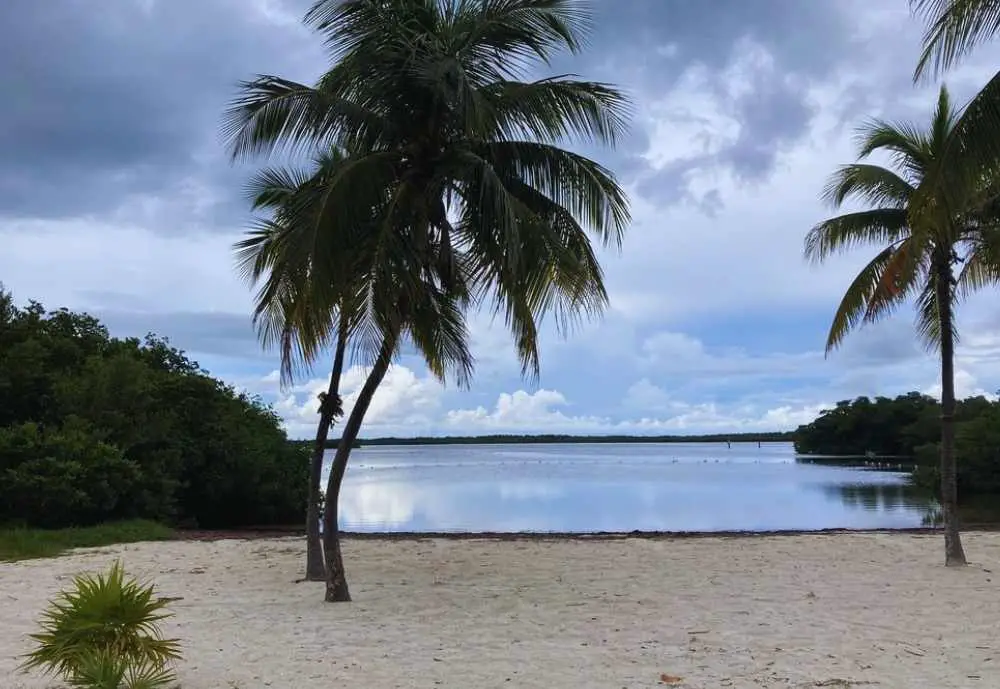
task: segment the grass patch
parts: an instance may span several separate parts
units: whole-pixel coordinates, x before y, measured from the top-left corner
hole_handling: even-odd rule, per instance
[[[173,530],[155,522],[144,520],[131,520],[88,527],[48,530],[24,528],[0,528],[0,562],[57,556],[72,548],[97,547],[125,543],[168,540],[174,537]]]

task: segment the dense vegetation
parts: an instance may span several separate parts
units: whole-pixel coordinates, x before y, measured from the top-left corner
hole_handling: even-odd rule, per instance
[[[915,477],[917,484],[936,490],[940,480],[939,460],[941,424],[940,404],[934,398],[914,392],[893,398],[877,397],[873,400],[867,397],[841,401],[832,409],[824,410],[816,420],[797,429],[794,440],[796,451],[805,454],[859,456],[870,452],[880,456],[909,459],[916,462]],[[961,497],[982,494],[1000,494],[1000,403],[978,396],[959,401],[956,406],[956,446],[958,490]]]
[[[116,520],[143,518],[171,524],[209,528],[299,522],[305,509],[306,459],[301,450],[288,443],[277,416],[264,404],[206,375],[196,364],[159,337],[114,339],[94,317],[65,310],[48,312],[38,302],[19,309],[8,293],[0,292],[0,524],[53,528],[91,525]]]

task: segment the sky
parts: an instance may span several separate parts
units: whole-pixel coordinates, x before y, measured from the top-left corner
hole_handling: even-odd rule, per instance
[[[469,389],[441,386],[415,357],[403,355],[390,370],[368,413],[362,437],[498,433],[681,434],[793,429],[839,399],[939,389],[936,360],[915,341],[909,310],[855,334],[827,357],[823,350],[830,319],[846,285],[873,252],[864,249],[818,267],[802,260],[803,236],[833,211],[819,201],[824,182],[837,165],[855,160],[855,129],[869,117],[928,122],[939,84],[912,85],[921,29],[904,0],[815,2],[796,0],[592,0],[596,28],[583,55],[562,57],[551,70],[615,83],[628,93],[636,106],[630,134],[616,150],[582,150],[611,167],[630,194],[633,221],[620,251],[601,250],[611,301],[605,316],[562,337],[550,323],[543,328],[540,379],[524,381],[505,325],[486,312],[469,315],[477,371]],[[215,375],[272,403],[293,437],[314,433],[318,392],[326,386],[328,359],[289,386],[279,386],[276,353],[261,350],[250,320],[252,290],[235,273],[231,248],[251,222],[244,186],[253,168],[230,164],[219,135],[221,117],[240,80],[265,72],[311,83],[328,64],[319,38],[300,23],[309,0],[113,0],[96,12],[91,0],[6,0],[0,4],[0,25],[8,27],[0,51],[0,279],[17,299],[90,312],[120,336],[163,335]],[[1000,295],[984,292],[961,305],[956,380],[959,395],[992,394],[1000,385]],[[945,77],[957,103],[965,102],[996,70],[999,46],[985,46]],[[349,409],[365,376],[362,361],[345,375],[343,392]]]

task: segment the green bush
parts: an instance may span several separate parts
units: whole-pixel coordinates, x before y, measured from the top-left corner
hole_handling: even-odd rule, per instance
[[[144,340],[112,338],[96,318],[63,310],[48,313],[37,303],[20,310],[0,290],[0,522],[47,528],[94,525],[111,520],[144,518],[174,525],[218,528],[299,523],[305,514],[309,450],[289,443],[278,418],[267,405],[211,377],[166,341],[149,335]]]
[[[116,562],[106,574],[82,574],[75,577],[72,588],[60,593],[42,614],[39,632],[31,635],[36,647],[27,656],[22,666],[23,670],[41,669],[46,673],[60,677],[74,686],[90,689],[138,689],[142,687],[161,687],[173,682],[174,676],[168,664],[181,656],[177,639],[162,639],[159,623],[168,617],[166,599],[157,597],[153,585],[142,585],[126,575],[120,562]]]
[[[137,484],[140,474],[139,466],[124,457],[117,447],[100,441],[83,430],[70,428],[45,431],[36,423],[27,423],[0,429],[0,485],[3,489],[0,499],[0,523],[29,518],[33,525],[41,527],[56,527],[76,522],[89,523],[121,515],[123,497],[128,495]]]
[[[1000,404],[995,404],[975,418],[956,424],[955,446],[959,495],[967,497],[977,495],[1000,495]],[[939,454],[940,443],[929,443],[917,449],[917,467],[913,478],[919,485],[938,491],[940,483]]]

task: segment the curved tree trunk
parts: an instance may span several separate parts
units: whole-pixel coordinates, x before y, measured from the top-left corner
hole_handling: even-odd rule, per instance
[[[957,512],[957,476],[955,450],[954,419],[955,410],[954,365],[953,280],[950,257],[939,257],[936,263],[936,296],[941,332],[941,442],[940,453],[941,497],[945,542],[945,558],[947,566],[962,566],[967,564],[961,540],[959,520]]]
[[[329,430],[337,414],[341,413],[339,390],[347,343],[347,329],[345,324],[340,327],[328,389],[320,407],[320,416],[311,460],[308,492],[309,498],[307,510],[307,542],[306,581],[324,581],[326,573],[320,529],[320,504],[322,499],[321,488],[323,462]]]
[[[325,600],[329,602],[347,602],[351,600],[343,563],[340,540],[338,513],[340,491],[350,453],[374,394],[388,370],[398,339],[398,333],[386,334],[377,358],[361,390],[343,430],[331,468],[326,490],[323,520],[323,541],[326,558],[326,585]]]

